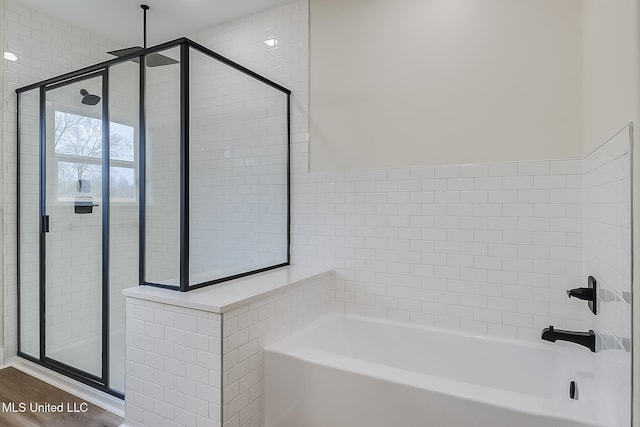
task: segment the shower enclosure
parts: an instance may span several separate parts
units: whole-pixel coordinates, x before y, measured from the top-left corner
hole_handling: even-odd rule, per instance
[[[17,250],[19,355],[119,397],[124,389],[124,305],[122,289],[138,285],[150,285],[185,291],[289,264],[289,127],[290,91],[188,39],[183,38],[18,89],[18,246]]]

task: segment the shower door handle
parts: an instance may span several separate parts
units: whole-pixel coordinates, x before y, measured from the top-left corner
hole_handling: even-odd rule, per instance
[[[49,215],[43,215],[42,218],[42,229],[44,233],[48,233],[49,231]]]

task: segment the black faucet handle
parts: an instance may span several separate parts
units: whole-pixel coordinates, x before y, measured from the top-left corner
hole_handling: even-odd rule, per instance
[[[588,276],[588,287],[584,288],[576,288],[567,290],[567,294],[568,298],[575,297],[579,299],[588,301],[588,305],[593,314],[597,314],[597,308],[598,303],[597,299],[598,285],[596,279],[592,276]]]
[[[575,297],[582,300],[593,301],[595,296],[595,293],[593,288],[577,288],[568,290],[567,291],[568,298]]]

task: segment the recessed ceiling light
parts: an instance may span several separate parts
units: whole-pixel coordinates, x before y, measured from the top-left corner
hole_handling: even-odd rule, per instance
[[[4,53],[4,59],[11,61],[15,61],[14,62],[18,60],[18,56],[12,52],[6,51]]]
[[[277,46],[278,42],[276,38],[270,38],[265,40],[264,41],[264,42],[267,46],[272,47],[273,47]]]

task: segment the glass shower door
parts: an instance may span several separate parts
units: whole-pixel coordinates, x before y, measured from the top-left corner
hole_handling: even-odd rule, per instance
[[[65,82],[45,90],[46,113],[45,122],[45,146],[43,183],[46,190],[44,196],[43,229],[45,264],[45,357],[48,363],[57,364],[64,369],[77,370],[97,380],[103,379],[103,290],[104,286],[103,263],[103,208],[103,155],[109,155],[103,152],[103,74],[99,73]]]

